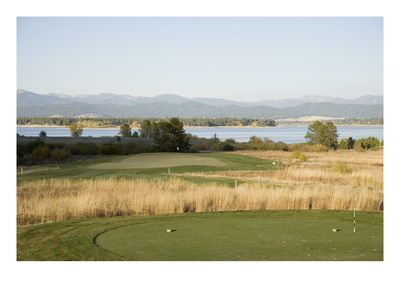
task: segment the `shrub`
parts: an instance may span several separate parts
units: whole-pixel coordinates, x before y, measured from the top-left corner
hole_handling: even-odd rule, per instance
[[[51,152],[50,157],[52,161],[56,161],[60,162],[65,160],[71,158],[71,153],[69,150],[61,149],[56,149]]]
[[[111,143],[106,143],[101,146],[100,147],[100,154],[103,155],[116,155],[120,153],[119,149],[115,144]]]
[[[273,150],[278,150],[285,151],[289,151],[289,149],[288,145],[282,142],[278,142],[272,145],[275,145],[275,149],[270,149]]]
[[[347,174],[351,174],[352,172],[352,171],[347,165],[344,161],[339,161],[337,162],[336,162],[332,169],[333,172],[335,172]]]
[[[48,158],[50,154],[50,152],[47,146],[44,145],[44,146],[39,147],[34,150],[31,155],[33,160],[40,161],[44,160]]]
[[[361,151],[361,149],[366,150],[370,149],[373,150],[379,150],[380,141],[377,138],[373,137],[369,137],[367,138],[363,138],[359,140],[356,141],[354,145],[354,149]]]
[[[303,153],[301,153],[298,159],[299,159],[299,162],[306,162],[308,160],[308,156],[307,156]]]
[[[199,151],[204,151],[208,149],[207,144],[208,143],[203,142],[201,143],[192,145],[192,147],[190,147],[194,150]]]
[[[328,152],[329,149],[325,146],[320,144],[316,144],[316,145],[311,146],[311,152]]]
[[[349,149],[348,146],[346,139],[342,139],[338,144],[339,149],[343,149],[345,150]]]
[[[234,146],[232,144],[225,142],[220,142],[216,144],[212,147],[213,151],[232,151],[234,150]]]
[[[236,143],[235,139],[229,138],[230,139],[226,139],[225,142],[228,143],[232,144],[236,144]]]
[[[311,146],[307,144],[303,144],[305,145],[302,145],[300,150],[303,152],[311,152]]]
[[[301,162],[306,162],[308,159],[308,157],[303,153],[300,151],[296,150],[291,154],[290,158],[294,159],[298,159],[300,163]]]
[[[293,144],[289,144],[288,146],[288,150],[291,152],[297,150],[305,152],[307,152],[307,150],[303,150],[303,148],[305,144],[301,143],[295,143]]]
[[[293,152],[290,156],[290,158],[294,159],[298,159],[301,153],[301,151],[297,150],[293,151]]]
[[[354,143],[354,148],[353,148],[354,150],[359,152],[363,152],[365,151],[362,146],[361,143],[360,143],[356,141],[355,145]]]
[[[86,143],[80,142],[73,145],[72,146],[70,150],[71,154],[74,155],[97,155],[99,152],[99,148],[96,144],[91,142],[90,143]]]
[[[28,153],[32,153],[35,149],[40,147],[45,146],[45,142],[42,140],[38,138],[38,139],[34,140],[36,141],[30,142],[28,143],[27,146]]]

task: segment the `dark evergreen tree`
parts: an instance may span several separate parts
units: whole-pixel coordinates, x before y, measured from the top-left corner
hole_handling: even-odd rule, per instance
[[[319,121],[316,121],[309,125],[305,138],[309,140],[311,143],[318,144],[325,146],[328,148],[335,149],[337,148],[337,141],[338,135],[336,126],[332,122],[328,122],[325,124]]]
[[[131,135],[131,130],[129,124],[125,123],[120,127],[120,132],[118,133],[120,133],[122,137],[131,137],[132,133]]]
[[[146,119],[142,121],[140,128],[140,137],[145,138],[149,138],[153,137],[155,129],[155,124],[149,120],[147,119]]]
[[[154,140],[156,144],[159,151],[168,152],[183,152],[189,149],[190,145],[189,143],[190,139],[183,128],[183,124],[177,118],[173,118],[168,121],[163,121],[156,123],[156,127],[154,133]]]

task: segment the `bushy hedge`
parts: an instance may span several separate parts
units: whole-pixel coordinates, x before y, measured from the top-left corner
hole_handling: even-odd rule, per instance
[[[92,142],[80,142],[73,144],[45,143],[42,139],[37,139],[34,141],[26,144],[20,143],[17,144],[17,165],[30,165],[46,163],[65,162],[74,160],[77,157],[92,157],[100,155],[127,155],[140,153],[153,152],[155,151],[155,147],[147,143],[130,142],[122,143],[114,143],[110,142],[98,145]]]
[[[219,142],[215,144],[214,144],[212,149],[214,150],[212,151],[233,151],[235,150],[235,146],[234,148],[233,144],[226,142]]]
[[[354,149],[357,150],[379,150],[380,142],[377,138],[373,137],[369,137],[367,138],[363,138],[356,141],[355,141],[354,145]]]
[[[267,138],[262,138],[254,136],[251,137],[248,142],[237,142],[231,138],[224,141],[221,141],[215,136],[209,139],[204,138],[200,138],[196,136],[190,136],[192,145],[191,150],[194,151],[224,151],[247,150],[266,150],[287,151],[291,152],[295,151],[308,152],[328,152],[330,149],[326,146],[310,142],[302,143],[288,144],[281,142],[275,142]],[[378,150],[379,146],[383,146],[383,141],[381,142],[376,138],[370,137],[365,139],[355,140],[351,138],[347,139],[342,139],[335,148],[347,150],[353,148],[361,151],[370,149],[371,150]]]
[[[28,165],[44,163],[64,162],[73,160],[77,157],[87,157],[115,155],[128,155],[142,153],[156,152],[157,148],[153,145],[149,143],[133,142],[109,142],[102,144],[98,144],[91,142],[79,142],[69,145],[57,143],[50,143],[46,144],[42,139],[37,139],[26,144],[17,143],[17,165]],[[220,141],[216,135],[209,139],[189,135],[192,146],[186,152],[211,151],[259,150],[267,150],[288,151],[297,153],[310,152],[327,152],[329,149],[325,146],[318,144],[306,143],[286,144],[282,142],[274,142],[266,138],[261,138],[254,136],[250,138],[249,142],[237,142],[233,139],[228,139],[224,141]],[[381,142],[376,138],[371,137],[358,140],[348,139],[344,139],[337,144],[339,149],[354,149],[358,151],[373,150],[378,150],[379,146],[383,146],[383,141]],[[295,158],[305,162],[308,157],[304,154]]]

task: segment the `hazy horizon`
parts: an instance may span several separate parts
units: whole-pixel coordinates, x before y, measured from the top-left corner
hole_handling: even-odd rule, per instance
[[[55,95],[59,96],[62,95],[70,97],[89,96],[108,95],[106,94],[121,96],[129,96],[135,98],[143,97],[144,98],[151,98],[160,96],[165,95],[169,95],[181,97],[191,100],[194,99],[204,98],[207,99],[219,99],[237,102],[246,102],[239,99],[235,100],[217,97],[187,97],[184,95],[164,93],[160,94],[147,96],[127,94],[121,94],[115,93],[103,92],[92,94],[82,94],[72,95],[64,93],[58,93],[52,92],[43,94],[41,93],[37,93],[34,91],[30,91],[23,89],[17,89],[17,92],[21,90],[22,91],[28,92],[40,95]],[[260,100],[254,101],[248,101],[251,102],[272,101],[276,101],[292,99],[302,99],[310,97],[330,98],[334,99],[339,98],[347,100],[352,100],[367,96],[384,96],[383,94],[381,95],[361,95],[354,98],[350,98],[332,97],[329,95],[304,95],[300,97],[296,98],[269,99]]]

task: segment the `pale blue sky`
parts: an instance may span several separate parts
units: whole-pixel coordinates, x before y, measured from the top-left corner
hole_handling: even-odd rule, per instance
[[[39,93],[63,93],[72,95],[106,93],[128,94],[135,96],[153,96],[164,93],[178,94],[185,97],[218,97],[241,101],[255,101],[271,99],[298,98],[307,95],[322,95],[334,97],[353,98],[370,94],[383,95],[383,18],[379,17],[181,17],[122,17],[106,18],[96,17],[84,18],[18,17],[17,22],[17,88]]]

